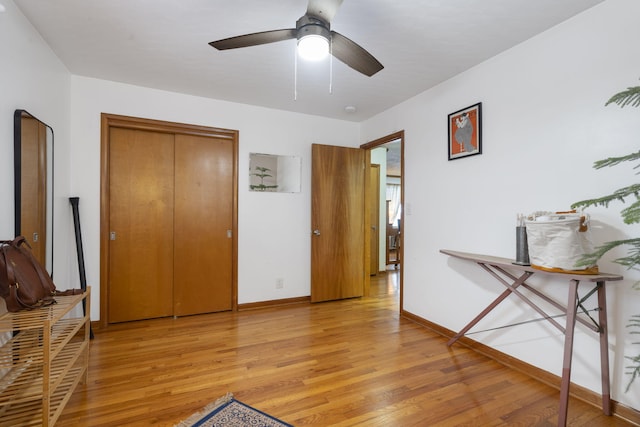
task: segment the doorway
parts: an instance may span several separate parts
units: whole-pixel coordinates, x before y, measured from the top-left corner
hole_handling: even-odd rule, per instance
[[[386,148],[387,171],[383,180],[391,182],[398,186],[399,193],[398,200],[398,216],[393,213],[389,214],[386,201],[387,197],[383,199],[385,208],[380,213],[383,218],[380,222],[379,232],[380,246],[385,248],[383,253],[384,261],[381,266],[390,262],[388,254],[389,250],[390,237],[393,237],[393,263],[388,266],[397,270],[398,278],[399,299],[400,311],[403,311],[403,275],[404,245],[402,244],[404,232],[404,190],[404,131],[399,131],[359,146],[369,151],[379,148]]]
[[[101,295],[100,315],[102,324],[169,316],[179,316],[237,309],[237,131],[103,114],[101,144]]]

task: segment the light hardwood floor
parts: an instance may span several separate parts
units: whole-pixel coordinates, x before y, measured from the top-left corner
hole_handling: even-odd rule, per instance
[[[415,323],[398,317],[397,271],[372,279],[372,297],[316,304],[302,304],[245,311],[143,321],[116,325],[97,331],[91,345],[89,380],[86,385],[80,385],[65,409],[57,426],[171,426],[228,392],[244,402],[296,426],[556,426],[559,391],[461,346],[446,347],[446,339]],[[627,426],[633,424],[603,415],[600,409],[573,398],[569,405],[569,426]]]

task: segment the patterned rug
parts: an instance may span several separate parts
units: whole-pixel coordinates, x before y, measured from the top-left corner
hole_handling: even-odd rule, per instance
[[[230,392],[216,401],[208,405],[201,411],[175,425],[175,427],[242,427],[246,426],[259,427],[294,427],[291,425],[283,422],[267,414],[234,399],[232,394]]]

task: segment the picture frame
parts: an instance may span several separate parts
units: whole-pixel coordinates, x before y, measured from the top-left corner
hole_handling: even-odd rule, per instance
[[[249,166],[249,191],[256,192],[283,193],[297,193],[301,192],[301,158],[297,156],[281,155],[258,153],[250,153]]]
[[[482,154],[482,103],[480,102],[449,114],[448,117],[448,159],[449,161],[461,158]]]

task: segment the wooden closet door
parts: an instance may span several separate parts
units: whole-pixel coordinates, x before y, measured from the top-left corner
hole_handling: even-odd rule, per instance
[[[173,261],[174,181],[174,138],[172,134],[111,127],[110,134],[109,161],[110,193],[109,226],[110,230],[109,253],[108,317],[110,322],[119,322],[168,316],[172,315]]]
[[[233,249],[232,240],[234,199],[233,187],[234,173],[234,149],[232,140],[189,135],[177,134],[175,142],[175,225],[174,248],[174,315],[178,316],[221,311],[232,309]]]

